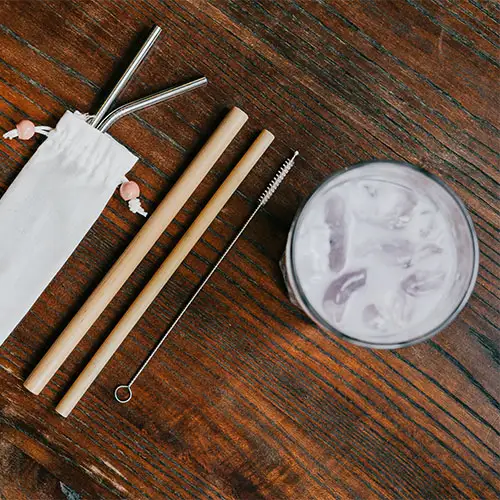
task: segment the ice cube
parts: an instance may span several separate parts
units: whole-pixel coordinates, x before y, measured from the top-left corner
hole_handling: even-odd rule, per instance
[[[388,264],[405,267],[409,267],[412,259],[413,250],[413,246],[409,240],[404,239],[392,240],[394,241],[386,242],[381,244],[381,249],[383,253],[384,259]]]
[[[373,183],[366,181],[362,183],[361,184],[362,188],[367,192],[370,197],[375,198],[378,194],[377,188],[374,183]]]
[[[311,227],[309,231],[304,231],[300,236],[303,241],[307,242],[307,245],[303,245],[303,249],[301,257],[301,265],[308,275],[319,275],[324,276],[324,273],[328,271],[330,246],[328,242],[330,232],[326,223],[322,222]]]
[[[410,221],[418,200],[416,194],[406,188],[390,183],[378,183],[376,189],[365,181],[357,184],[353,196],[355,206],[353,210],[358,219],[362,220],[371,224],[390,229],[399,229],[405,227]]]
[[[406,325],[410,320],[413,313],[413,307],[410,298],[401,291],[393,291],[386,296],[386,310],[395,324],[401,326]]]
[[[329,242],[330,246],[329,253],[329,265],[331,270],[335,272],[339,272],[344,268],[346,257],[346,237],[345,204],[341,197],[337,196],[332,196],[328,201],[325,207],[325,221],[329,229]]]
[[[412,225],[415,231],[418,232],[419,236],[423,238],[428,238],[432,233],[435,228],[436,210],[429,208],[423,208],[416,211],[413,218]]]
[[[392,240],[377,242],[373,240],[370,240],[357,248],[355,254],[359,256],[364,256],[370,253],[375,253],[379,254],[384,263],[393,266],[409,267],[412,259],[414,248],[413,244],[408,239],[392,239]]]
[[[429,243],[422,246],[416,251],[414,256],[412,260],[415,264],[426,260],[443,253],[443,248],[433,243]]]
[[[416,271],[410,275],[401,282],[401,287],[404,292],[411,296],[416,297],[424,295],[439,288],[444,283],[445,273],[440,271]]]
[[[324,303],[324,310],[326,314],[327,319],[329,319],[333,324],[337,324],[341,322],[344,314],[346,305],[341,303],[340,305],[336,304],[332,301],[328,301]]]
[[[325,293],[323,301],[324,303],[331,302],[338,305],[346,303],[351,295],[357,290],[365,285],[367,273],[365,268],[350,272],[344,273],[330,284]]]
[[[371,320],[373,326],[378,324],[381,331],[387,331],[395,328],[400,328],[406,326],[411,319],[413,314],[414,304],[414,299],[405,294],[402,290],[389,290],[375,298],[375,303],[366,307],[363,312],[363,319],[369,327]]]
[[[411,219],[413,211],[418,201],[414,192],[401,188],[398,194],[394,198],[394,204],[392,209],[388,215],[388,227],[391,229],[398,229],[406,226]]]
[[[386,329],[386,321],[378,309],[375,304],[370,304],[363,309],[362,318],[364,323],[369,327],[376,330],[383,331]]]

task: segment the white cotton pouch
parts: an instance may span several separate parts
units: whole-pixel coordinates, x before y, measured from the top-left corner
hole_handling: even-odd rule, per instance
[[[127,173],[137,161],[137,157],[108,135],[101,133],[86,122],[84,115],[67,111],[0,199],[0,345],[4,342],[67,260],[96,220]]]

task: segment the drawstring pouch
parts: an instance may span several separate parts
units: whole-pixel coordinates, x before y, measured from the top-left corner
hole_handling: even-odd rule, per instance
[[[0,346],[14,329],[70,256],[99,216],[117,187],[121,185],[121,191],[130,192],[129,185],[136,184],[127,181],[125,175],[136,163],[137,157],[110,136],[99,131],[88,124],[88,115],[66,111],[54,129],[39,126],[27,131],[29,136],[37,132],[48,136],[27,163],[0,199]],[[22,122],[17,129],[4,134],[4,138],[10,139],[27,134]],[[137,198],[129,198],[129,208],[138,213],[145,214]]]

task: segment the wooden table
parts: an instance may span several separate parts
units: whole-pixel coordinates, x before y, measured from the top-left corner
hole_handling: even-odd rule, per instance
[[[238,105],[251,116],[248,124],[176,220],[39,398],[22,389],[22,382],[142,224],[116,195],[66,265],[0,350],[0,499],[93,498],[237,498],[246,499],[499,498],[498,269],[498,96],[498,6],[492,1],[435,0],[325,1],[239,1],[3,0],[0,4],[0,127],[6,131],[24,117],[53,127],[65,109],[94,110],[155,22],[165,29],[159,43],[121,98],[123,102],[203,74],[211,81],[209,87],[118,122],[111,134],[141,158],[130,176],[142,185],[145,208],[151,212],[231,105]],[[301,201],[327,174],[373,157],[397,159],[420,165],[440,177],[464,200],[473,217],[481,247],[480,277],[468,306],[448,329],[424,344],[396,351],[372,351],[347,344],[313,326],[287,299],[278,265],[292,218]],[[276,141],[68,419],[60,418],[53,407],[239,156],[263,126],[275,132]],[[249,213],[257,197],[282,162],[296,148],[302,157],[282,188],[253,223],[134,388],[134,398],[127,406],[115,403],[112,392],[117,384],[127,381]],[[42,140],[1,142],[0,194],[4,192]]]

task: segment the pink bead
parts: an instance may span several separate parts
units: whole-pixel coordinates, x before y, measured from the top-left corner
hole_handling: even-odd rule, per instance
[[[140,189],[138,184],[133,181],[128,181],[120,185],[120,194],[122,198],[126,201],[128,201],[139,197],[140,193]]]
[[[18,134],[19,139],[26,140],[31,139],[35,134],[35,127],[34,123],[28,120],[21,120],[16,126],[16,127]]]

